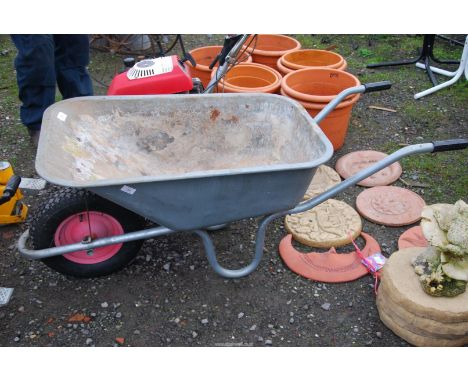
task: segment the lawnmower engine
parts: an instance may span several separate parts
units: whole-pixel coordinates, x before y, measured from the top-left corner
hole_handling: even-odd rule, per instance
[[[152,59],[145,59],[136,63],[133,58],[128,58],[124,60],[124,65],[130,69],[115,76],[112,81],[108,90],[108,95],[141,95],[164,94],[189,93],[199,93],[204,89],[200,88],[201,84],[200,80],[191,78],[190,69],[175,55]]]

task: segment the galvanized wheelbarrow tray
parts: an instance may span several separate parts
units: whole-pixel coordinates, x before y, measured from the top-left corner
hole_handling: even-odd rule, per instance
[[[49,182],[62,186],[84,189],[156,223],[156,227],[105,237],[86,236],[74,243],[35,249],[27,248],[28,230],[21,237],[18,244],[19,252],[29,259],[43,259],[84,251],[91,257],[97,248],[155,237],[179,231],[191,231],[201,237],[210,264],[219,275],[231,278],[246,276],[257,267],[262,257],[266,227],[273,220],[284,215],[308,210],[408,154],[465,148],[468,140],[420,144],[405,147],[313,199],[300,203],[317,167],[330,159],[333,153],[332,145],[317,125],[340,101],[352,94],[390,88],[388,82],[360,86],[343,91],[313,120],[299,104],[285,97],[267,94],[227,94],[109,97],[86,97],[67,100],[51,106],[45,113],[36,161],[37,172]],[[218,263],[213,243],[206,228],[264,214],[257,233],[254,258],[248,266],[235,270],[225,269]]]

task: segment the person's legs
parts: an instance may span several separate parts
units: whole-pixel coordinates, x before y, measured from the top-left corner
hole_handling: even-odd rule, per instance
[[[55,67],[58,87],[64,99],[75,97],[93,95],[92,83],[86,67],[89,63],[89,40],[87,35],[54,35],[55,49]]]
[[[49,106],[55,102],[55,79],[54,56],[54,45],[52,35],[12,35],[11,37],[18,51],[15,61],[15,65],[19,92],[19,98],[22,103],[20,110],[20,115],[22,123],[27,126],[30,134],[33,137],[37,135],[41,127],[43,112]]]

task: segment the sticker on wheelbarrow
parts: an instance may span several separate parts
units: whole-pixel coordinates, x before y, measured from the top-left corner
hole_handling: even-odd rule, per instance
[[[63,122],[65,122],[67,118],[67,114],[63,113],[64,112],[59,112],[57,115],[57,119],[58,119]]]
[[[121,192],[122,191],[130,195],[133,195],[136,191],[137,190],[133,188],[126,185],[125,185],[121,188]]]

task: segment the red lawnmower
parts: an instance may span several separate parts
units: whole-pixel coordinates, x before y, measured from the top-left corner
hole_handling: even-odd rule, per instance
[[[188,61],[195,67],[196,63],[190,53],[186,52],[180,35],[178,35],[177,40],[180,44],[183,56],[181,60],[177,55],[155,58],[148,58],[137,62],[131,57],[124,59],[125,71],[115,76],[109,87],[107,95],[153,95],[157,94],[200,93],[212,93],[218,81],[234,66],[238,63],[237,58],[242,47],[249,35],[226,35],[223,47],[221,51],[210,65],[211,70],[218,62],[219,67],[214,78],[205,89],[198,78],[191,78],[190,68],[184,63]],[[255,44],[255,38],[251,40],[249,45]],[[164,51],[161,51],[160,55],[164,55]]]

